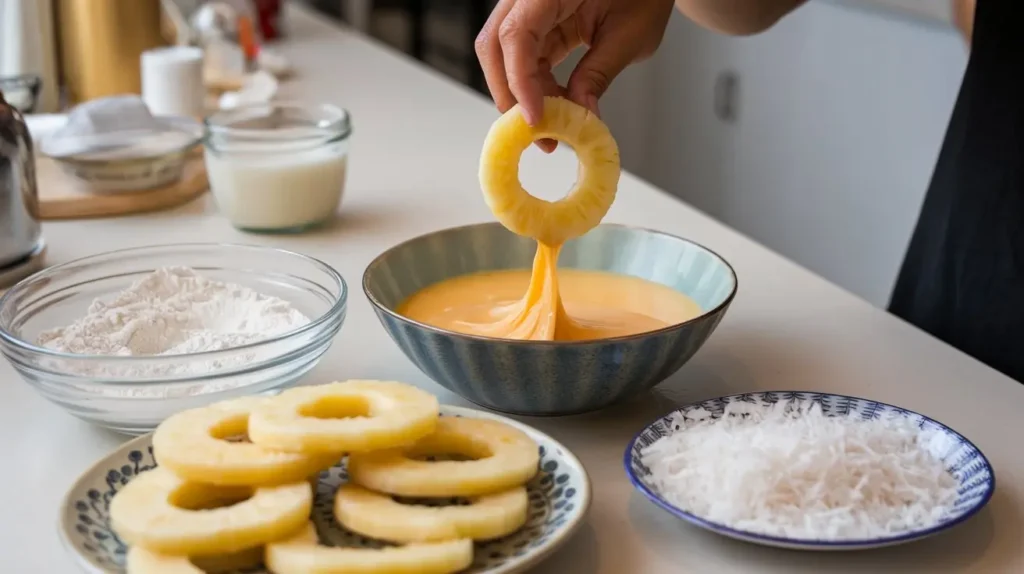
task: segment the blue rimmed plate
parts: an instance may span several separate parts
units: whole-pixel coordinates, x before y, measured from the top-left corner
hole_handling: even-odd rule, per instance
[[[691,524],[728,537],[767,546],[793,549],[827,551],[868,549],[907,543],[934,535],[962,523],[982,509],[992,496],[995,486],[994,472],[988,460],[974,444],[952,429],[923,415],[895,406],[866,399],[842,395],[804,392],[762,392],[727,396],[684,406],[645,427],[630,443],[625,451],[624,464],[627,475],[636,489],[662,509]],[[837,541],[777,537],[737,529],[713,522],[676,506],[663,497],[654,483],[650,471],[641,461],[641,450],[674,431],[671,426],[676,415],[685,415],[698,409],[709,411],[713,418],[720,418],[727,404],[737,401],[768,406],[782,401],[795,403],[804,402],[819,403],[827,416],[848,416],[870,419],[895,414],[911,418],[923,429],[934,430],[950,440],[942,442],[951,446],[944,452],[935,453],[959,484],[958,499],[935,526],[888,537]]]
[[[527,486],[530,503],[530,512],[526,525],[509,537],[476,544],[473,565],[464,572],[479,574],[510,574],[524,571],[540,562],[570,538],[583,523],[591,501],[590,482],[582,463],[566,448],[546,434],[505,417],[477,410],[442,405],[442,416],[461,416],[496,420],[522,430],[538,443],[541,457],[539,473]],[[66,546],[84,571],[95,574],[123,574],[127,547],[110,528],[108,508],[111,498],[136,475],[156,467],[151,444],[151,435],[145,435],[128,442],[102,459],[80,476],[67,493],[61,507],[60,534]],[[312,516],[323,543],[335,546],[372,547],[378,543],[343,529],[333,518],[333,498],[338,486],[347,480],[346,468],[344,461],[320,475]],[[244,574],[268,574],[261,568]]]

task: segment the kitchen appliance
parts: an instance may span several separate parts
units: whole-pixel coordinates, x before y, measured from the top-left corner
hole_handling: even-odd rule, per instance
[[[140,57],[143,52],[166,44],[162,35],[160,0],[59,0],[59,24],[63,74],[69,100],[73,104],[108,96],[126,94],[137,94],[141,93]]]
[[[33,76],[41,83],[35,88],[32,107],[34,112],[53,113],[59,108],[59,86],[57,71],[57,49],[53,8],[51,0],[0,0],[0,78],[6,79]],[[17,93],[5,86],[0,86],[10,103],[16,105],[23,112],[27,112],[22,97],[25,92]]]
[[[40,268],[44,250],[38,218],[38,198],[35,174],[34,149],[28,128],[20,112],[6,101],[0,91],[0,288],[7,287]]]

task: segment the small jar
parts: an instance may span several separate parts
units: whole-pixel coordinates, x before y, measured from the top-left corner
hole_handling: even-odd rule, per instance
[[[234,226],[245,231],[286,233],[300,232],[330,221],[335,217],[342,198],[345,181],[351,124],[349,115],[345,110],[329,105],[310,105],[290,103],[270,103],[244,106],[217,112],[205,120],[205,161],[211,191],[220,210]]]

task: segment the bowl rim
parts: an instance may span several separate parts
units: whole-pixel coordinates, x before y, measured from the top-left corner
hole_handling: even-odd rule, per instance
[[[104,159],[82,159],[74,156],[64,157],[50,157],[60,165],[87,169],[95,171],[102,171],[113,168],[121,168],[152,165],[164,163],[184,165],[188,160],[188,154],[202,143],[198,140],[190,143],[181,149],[171,151],[166,153],[149,156],[110,160]]]
[[[188,142],[183,144],[179,147],[158,153],[113,159],[95,158],[90,156],[90,152],[81,152],[52,155],[45,153],[46,146],[43,142],[50,139],[53,134],[40,138],[39,153],[62,164],[93,169],[100,169],[112,167],[125,167],[160,163],[179,160],[183,163],[187,160],[186,156],[203,143],[203,123],[193,118],[175,115],[157,115],[152,118],[163,124],[166,131],[179,132],[191,136]],[[54,114],[67,119],[69,114]]]
[[[311,148],[347,141],[351,137],[353,130],[351,112],[346,108],[329,103],[319,102],[307,102],[300,100],[291,99],[287,100],[245,104],[228,109],[219,110],[203,119],[201,123],[203,132],[199,141],[209,152],[216,154],[224,152],[234,155],[267,155],[267,150],[225,150],[213,141],[215,135],[226,137],[237,137],[244,134],[260,134],[269,142],[276,142],[282,139],[272,135],[275,129],[244,129],[233,127],[226,122],[230,118],[251,111],[265,109],[326,113],[333,117],[317,123],[316,127],[328,131],[311,143]]]
[[[890,403],[861,396],[813,390],[769,389],[727,395],[686,403],[644,425],[627,444],[622,459],[625,473],[632,486],[653,504],[677,518],[714,533],[763,545],[796,545],[804,549],[827,550],[854,550],[860,548],[900,544],[925,538],[952,528],[966,521],[981,511],[990,501],[996,489],[996,474],[991,462],[980,447],[953,427],[919,412]],[[909,415],[919,417],[957,438],[963,443],[975,449],[989,474],[989,486],[981,500],[959,517],[929,527],[876,538],[833,540],[806,539],[764,534],[725,525],[674,505],[647,485],[632,469],[633,452],[642,435],[659,422],[672,415],[703,404],[724,399],[734,399],[748,395],[763,395],[768,393],[819,395],[869,402]]]
[[[211,357],[255,348],[280,342],[301,334],[317,331],[344,311],[347,305],[348,286],[343,276],[330,265],[320,259],[297,252],[281,248],[249,244],[222,242],[187,242],[166,244],[150,244],[107,251],[86,256],[48,267],[18,282],[0,296],[0,315],[11,302],[12,295],[20,292],[35,283],[48,280],[54,274],[73,266],[113,256],[144,253],[150,251],[184,248],[200,248],[205,249],[222,248],[260,253],[274,253],[304,260],[324,272],[333,279],[339,288],[339,292],[334,302],[328,310],[305,325],[273,337],[225,349],[170,355],[150,355],[122,356],[70,353],[48,349],[15,336],[0,321],[0,345],[5,344],[34,354],[52,358],[80,361],[115,362],[122,364],[180,361],[185,358],[191,359]],[[116,381],[125,384],[138,384],[130,381]]]
[[[362,286],[365,296],[375,308],[391,317],[437,334],[481,342],[500,342],[515,346],[574,347],[579,347],[598,344],[614,344],[663,334],[674,331],[712,315],[719,314],[732,303],[738,291],[739,279],[734,267],[720,254],[700,243],[671,233],[644,227],[617,223],[602,223],[595,227],[612,227],[648,233],[684,242],[704,250],[719,260],[728,270],[733,279],[732,289],[724,299],[712,309],[704,310],[698,315],[688,320],[650,331],[629,335],[592,340],[570,341],[527,340],[509,339],[461,333],[440,328],[408,318],[383,305],[370,290],[368,277],[371,268],[400,248],[439,233],[488,226],[503,226],[500,222],[489,221],[445,228],[419,235],[403,241],[389,248],[375,257],[364,270],[362,278]]]

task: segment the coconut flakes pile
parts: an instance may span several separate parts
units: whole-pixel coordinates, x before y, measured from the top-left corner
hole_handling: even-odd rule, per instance
[[[934,454],[947,451],[950,439],[933,430],[922,430],[913,420],[897,415],[865,421],[856,416],[827,417],[818,404],[794,406],[782,402],[767,406],[733,401],[727,405],[720,420],[704,409],[696,409],[685,416],[675,414],[668,434],[641,451],[641,460],[652,473],[651,482],[667,501],[704,519],[740,530],[772,536],[833,541],[875,538],[935,526],[956,500],[958,483]]]

